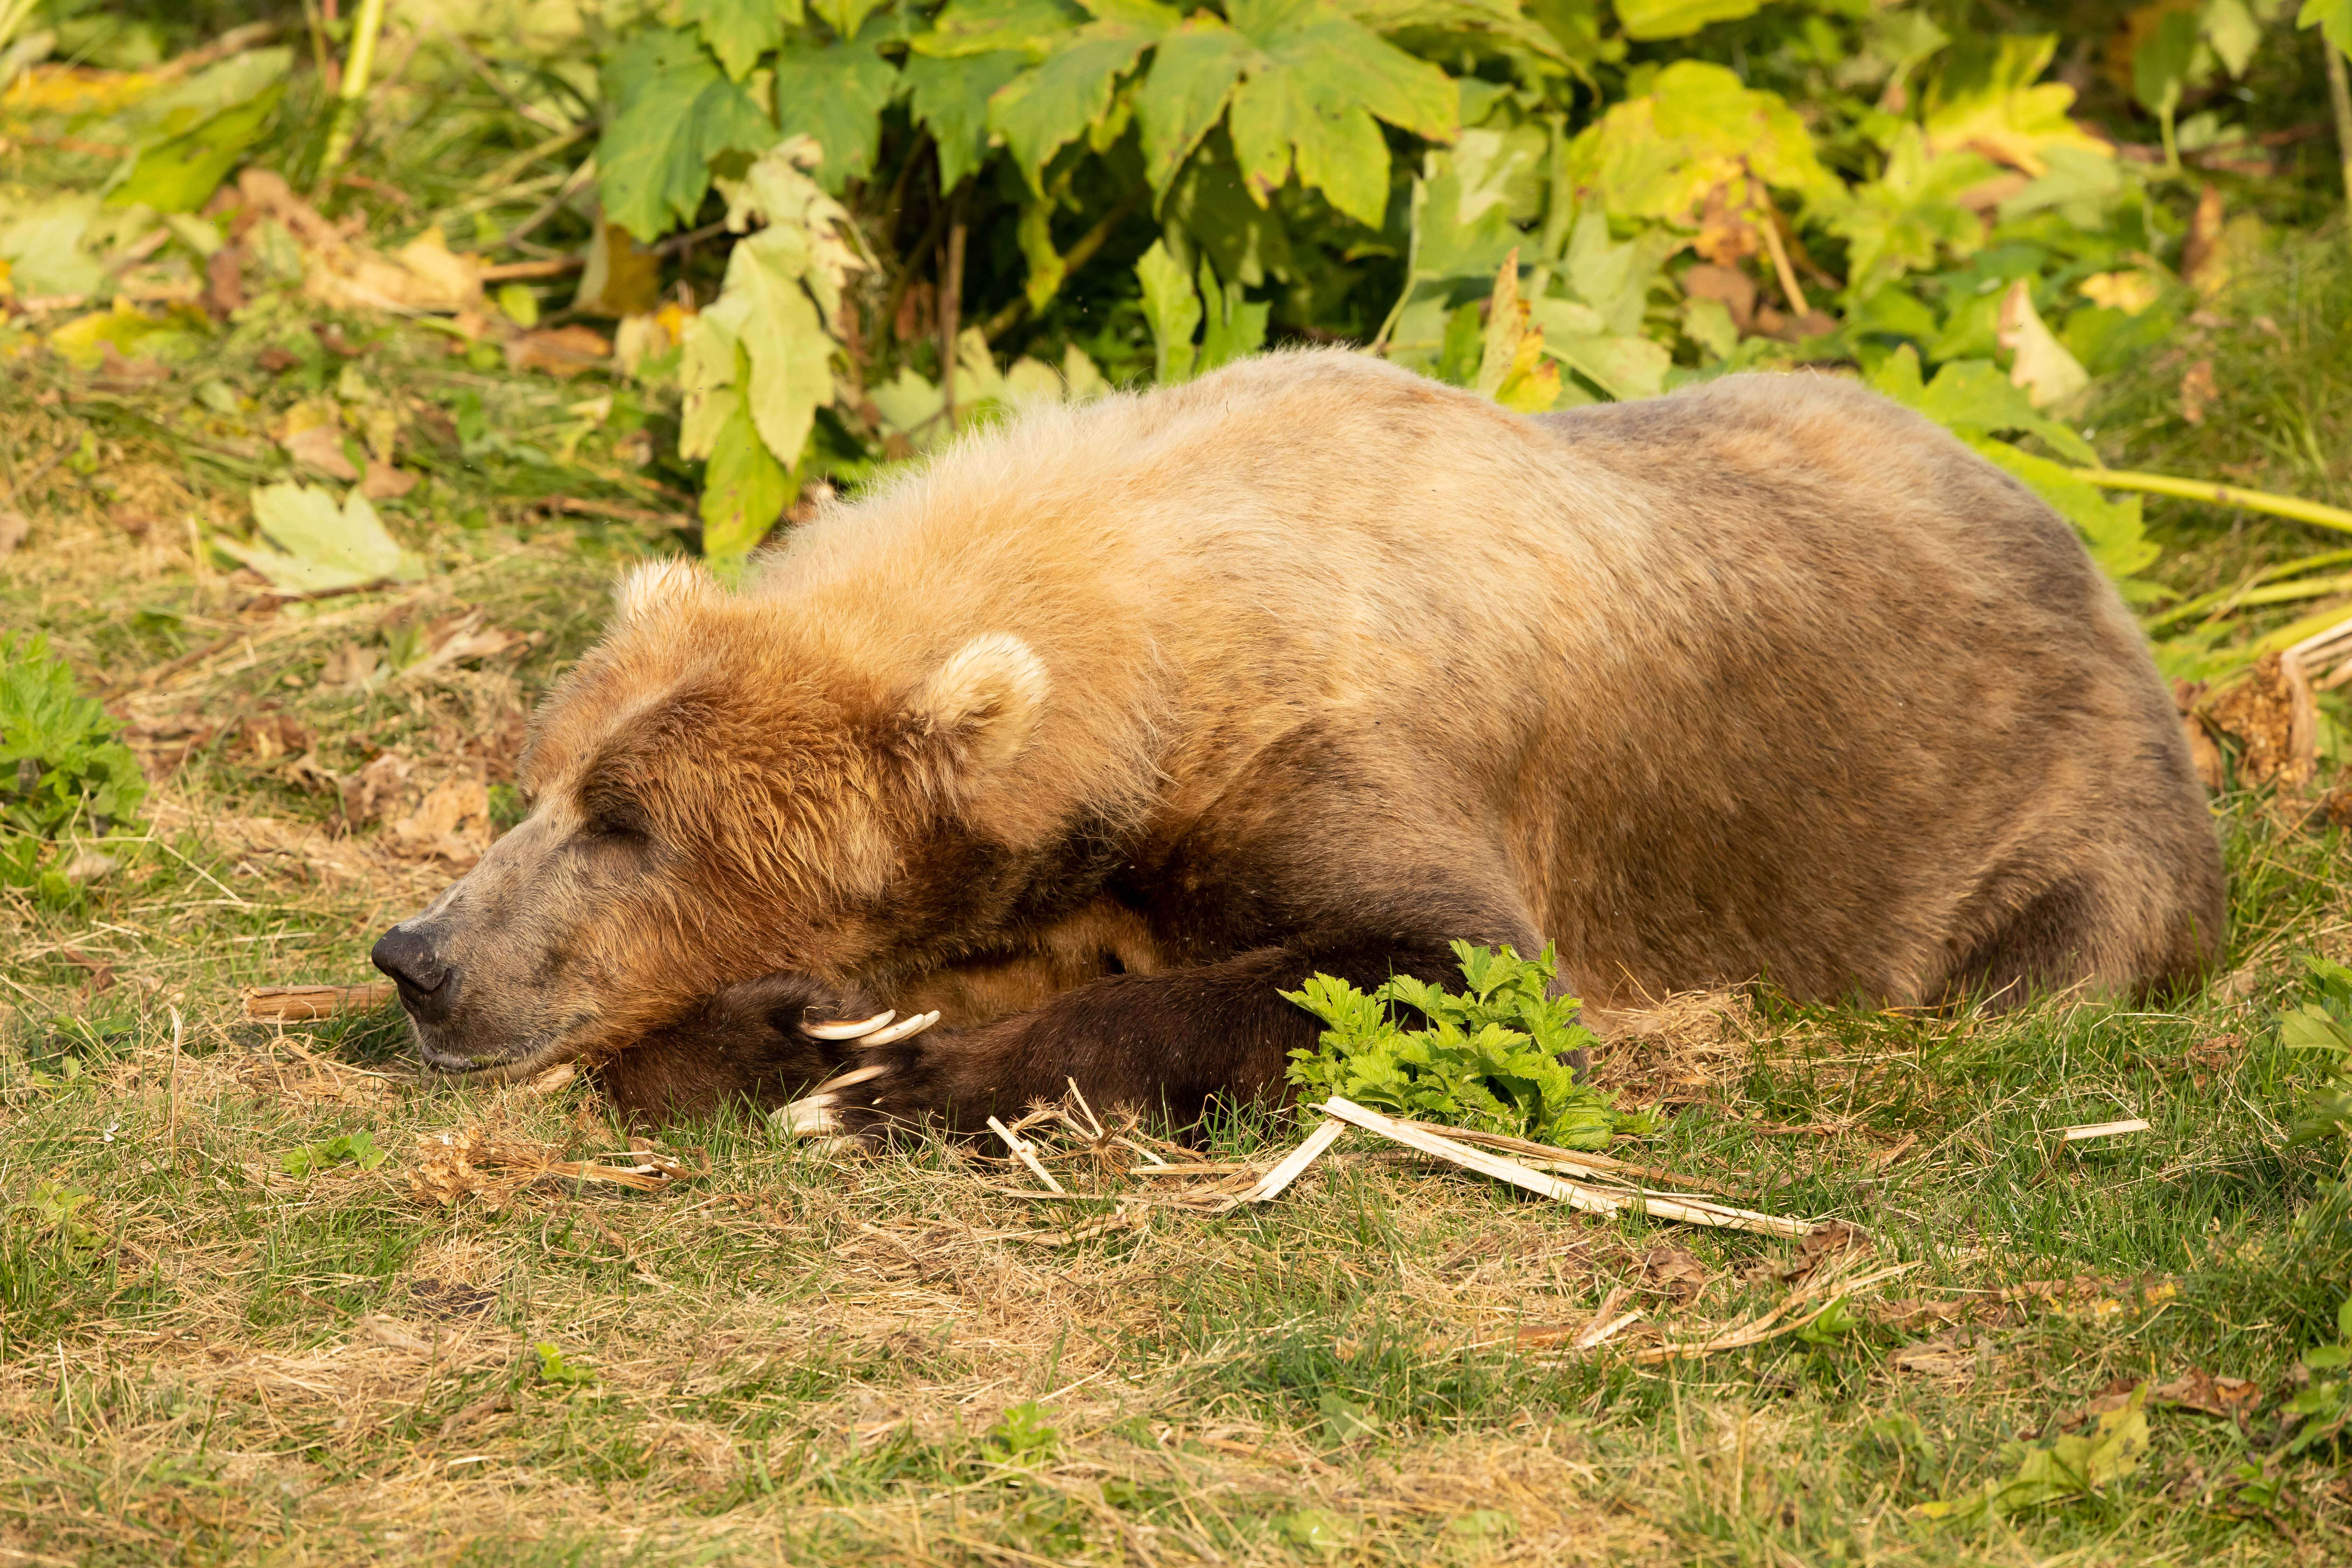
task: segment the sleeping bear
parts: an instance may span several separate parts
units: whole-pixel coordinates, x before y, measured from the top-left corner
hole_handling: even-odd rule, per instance
[[[580,1058],[640,1123],[746,1100],[772,1108],[834,1071],[795,1125],[855,1136],[912,1121],[966,1131],[1066,1087],[1190,1122],[1213,1100],[1282,1095],[1289,1051],[1314,1043],[1318,1023],[1278,994],[1320,971],[1370,987],[1393,973],[1454,980],[1449,940],[1558,951],[1563,986],[1603,1007],[1762,977],[1790,996],[1910,1006],[2050,994],[2136,996],[2189,985],[2219,951],[2225,901],[2217,836],[2168,692],[2119,597],[2046,504],[1942,430],[1843,378],[1735,374],[1669,396],[1528,417],[1358,353],[1313,351],[1244,361],[1187,385],[1023,412],[794,531],[730,592],[685,561],[635,569],[606,635],[540,706],[519,773],[530,811],[466,877],[376,944],[431,1069],[507,1079]]]

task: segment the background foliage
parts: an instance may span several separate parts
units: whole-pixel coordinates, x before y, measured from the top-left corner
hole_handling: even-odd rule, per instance
[[[1141,0],[950,0],[945,5],[677,0],[616,41],[603,78],[610,111],[596,149],[604,218],[644,242],[702,217],[777,138],[808,137],[806,163],[872,256],[846,308],[793,311],[748,353],[753,373],[800,390],[758,434],[778,478],[706,492],[713,552],[740,549],[774,521],[793,486],[928,445],[1000,398],[1091,387],[1072,350],[1112,382],[1182,379],[1271,341],[1351,342],[1528,409],[1651,394],[1728,369],[1807,361],[1854,363],[1898,395],[1921,374],[1976,438],[2031,429],[2050,458],[2094,461],[2079,434],[2018,417],[1985,374],[1935,379],[1937,366],[1999,363],[2039,407],[2076,413],[2096,376],[2165,344],[2273,243],[2276,225],[2310,224],[2339,203],[2326,149],[2317,26],[2352,33],[2339,0],[2314,0],[2296,15],[2263,0],[2028,7],[1709,0],[1321,0],[1175,9]],[[2152,559],[2135,498],[2109,500],[2021,450],[1994,453],[2074,519],[2115,576],[2127,580]],[[1520,265],[1515,360],[1488,353],[1496,277],[1511,257]],[[733,474],[751,426],[687,443]]]

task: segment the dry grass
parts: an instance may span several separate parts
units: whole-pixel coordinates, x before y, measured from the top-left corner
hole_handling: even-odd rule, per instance
[[[244,482],[159,423],[35,381],[0,388],[0,441],[36,455],[94,436],[94,460],[57,466],[26,500],[37,522],[0,589],[0,630],[42,628],[110,699],[158,781],[143,835],[73,908],[0,895],[0,1562],[954,1563],[2100,1563],[2343,1561],[2352,1495],[2333,1457],[2281,1461],[2279,1405],[2298,1352],[2329,1336],[2352,1255],[2326,1151],[2286,1152],[2280,1123],[2310,1074],[2268,1027],[2301,952],[2352,945],[2344,830],[2265,795],[2226,803],[2237,906],[2231,974],[2175,1013],[2055,1004],[2015,1017],[1911,1017],[1791,1007],[1763,993],[1678,998],[1602,1020],[1601,1080],[1666,1116],[1660,1136],[1616,1152],[1688,1174],[1740,1205],[1847,1223],[1804,1244],[1582,1216],[1352,1135],[1275,1203],[1213,1215],[1147,1208],[1089,1240],[1040,1238],[1113,1208],[1011,1196],[1030,1176],[994,1149],[914,1145],[873,1157],[830,1156],[742,1121],[676,1128],[653,1150],[632,1144],[582,1088],[418,1090],[390,1016],[246,1024],[241,986],[367,979],[365,946],[487,843],[528,703],[592,633],[614,567],[656,540],[541,521],[518,466],[449,461],[398,529],[434,558],[426,584],[305,605],[276,602],[191,552],[185,521],[233,527]],[[1994,1521],[1933,1524],[1912,1510],[2015,1464],[2001,1445],[2052,1436],[2119,1382],[2192,1384],[2198,1373],[2260,1386],[2247,1421],[2160,1405],[2149,1459],[2102,1494]],[[1858,1277],[1914,1265],[1852,1300],[1853,1321],[1659,1365],[1644,1358],[1780,1313],[1785,1328]],[[1300,1129],[1246,1116],[1213,1131],[1208,1161],[1264,1166]],[[1127,1190],[1122,1162],[1066,1139],[1045,1158],[1073,1191]],[[488,387],[519,428],[576,395],[525,381]],[[2066,1148],[2053,1130],[2130,1115],[2149,1132]],[[577,1166],[662,1168],[642,1192]],[[473,1178],[452,1177],[447,1140],[471,1140]],[[2280,1485],[2257,1504],[2239,1483],[2247,1463]]]

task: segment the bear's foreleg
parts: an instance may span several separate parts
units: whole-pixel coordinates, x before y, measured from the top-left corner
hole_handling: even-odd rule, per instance
[[[1034,1101],[1059,1100],[1074,1081],[1098,1110],[1123,1105],[1179,1129],[1198,1123],[1213,1103],[1286,1100],[1290,1052],[1314,1047],[1322,1027],[1314,1016],[1283,996],[1319,972],[1370,990],[1400,973],[1434,984],[1459,984],[1459,966],[1444,935],[1408,939],[1299,940],[1197,967],[1101,978],[1066,992],[1039,1008],[966,1030],[932,1032],[856,1054],[855,1065],[873,1072],[837,1091],[822,1091],[803,1102],[795,1123],[804,1131],[869,1135],[890,1124],[938,1124],[955,1133],[982,1131],[992,1115],[1013,1121]],[[1531,931],[1507,928],[1465,933],[1470,940],[1536,949]]]
[[[839,1068],[854,1050],[852,1043],[809,1033],[809,1026],[831,1019],[867,1016],[877,1011],[866,998],[797,973],[773,973],[726,987],[692,1011],[622,1050],[593,1062],[589,1075],[630,1127],[648,1132],[668,1122],[702,1118],[731,1101],[763,1110],[781,1104]]]

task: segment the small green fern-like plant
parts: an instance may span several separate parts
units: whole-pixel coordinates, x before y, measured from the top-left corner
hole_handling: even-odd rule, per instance
[[[1599,1149],[1616,1132],[1645,1130],[1646,1119],[1616,1110],[1612,1096],[1580,1083],[1563,1057],[1594,1040],[1576,1020],[1581,1004],[1573,997],[1547,994],[1557,972],[1557,953],[1549,944],[1538,959],[1521,958],[1511,947],[1482,948],[1454,942],[1465,987],[1454,994],[1409,975],[1395,976],[1368,994],[1346,981],[1318,973],[1286,996],[1327,1025],[1317,1047],[1292,1051],[1288,1080],[1310,1094],[1334,1094],[1392,1114],[1531,1139],[1567,1149]],[[1421,1014],[1428,1026],[1408,1030],[1392,1010],[1401,1003]]]
[[[63,905],[74,901],[76,890],[57,866],[53,840],[101,837],[130,826],[148,790],[135,755],[117,737],[116,726],[98,701],[78,694],[70,668],[52,655],[45,637],[0,637],[0,885],[33,889],[45,905]]]

